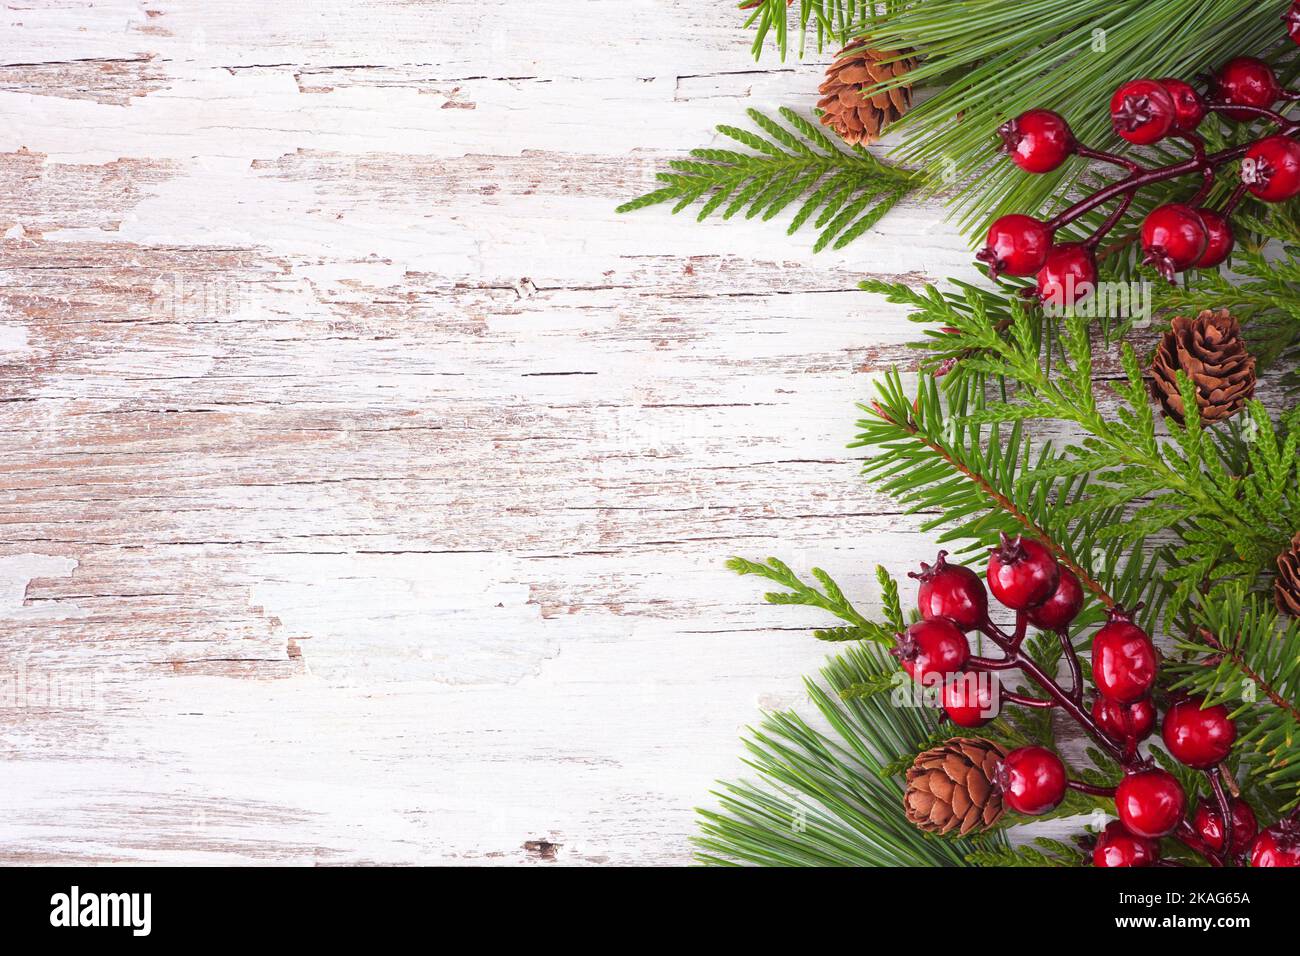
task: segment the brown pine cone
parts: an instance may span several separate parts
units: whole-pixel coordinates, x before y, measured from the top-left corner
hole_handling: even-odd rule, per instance
[[[1246,349],[1237,319],[1224,309],[1217,311],[1204,310],[1194,320],[1179,316],[1172,319],[1170,331],[1165,334],[1152,360],[1150,370],[1152,395],[1167,416],[1182,424],[1184,420],[1183,401],[1177,385],[1176,372],[1182,370],[1194,383],[1201,420],[1208,423],[1223,421],[1238,413],[1253,394],[1256,382],[1255,359]]]
[[[871,49],[861,40],[855,40],[846,47],[828,68],[826,77],[820,87],[821,98],[817,105],[823,112],[820,123],[831,127],[848,145],[869,144],[878,139],[884,127],[902,116],[909,109],[911,101],[910,84],[865,96],[862,91],[905,74],[917,65],[916,57],[908,56],[885,63],[879,62],[899,56],[898,52]]]
[[[997,767],[1007,751],[995,742],[981,739],[951,738],[943,744],[919,754],[906,774],[905,811],[907,818],[920,829],[940,833],[947,833],[958,828],[962,836],[974,830],[986,830],[995,824],[1003,812],[1001,793],[993,783]]]
[[[1291,540],[1291,549],[1277,557],[1278,576],[1275,582],[1274,597],[1279,610],[1294,617],[1300,618],[1300,531]]]

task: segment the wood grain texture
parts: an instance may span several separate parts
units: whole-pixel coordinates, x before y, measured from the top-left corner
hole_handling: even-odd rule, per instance
[[[871,607],[867,569],[882,556],[901,569],[933,551],[918,522],[859,480],[846,444],[874,373],[908,357],[902,312],[854,290],[861,277],[970,275],[968,256],[936,208],[907,204],[849,250],[813,255],[780,224],[694,224],[660,209],[618,218],[613,206],[647,187],[662,160],[711,141],[714,123],[742,121],[744,107],[811,106],[820,63],[754,65],[734,10],[693,0],[541,0],[502,11],[466,0],[316,0],[309,2],[64,0],[6,5],[0,83],[0,488],[0,752],[5,757],[0,860],[11,862],[370,862],[687,863],[693,811],[716,778],[740,774],[738,734],[763,709],[802,703],[801,680],[825,655],[803,630],[816,616],[762,605],[756,587],[722,568],[732,552],[825,566]]]

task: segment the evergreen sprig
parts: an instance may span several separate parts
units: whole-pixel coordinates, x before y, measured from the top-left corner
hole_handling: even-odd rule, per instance
[[[1124,553],[1141,555],[1149,539],[1173,534],[1177,540],[1163,559],[1163,578],[1174,590],[1153,591],[1147,603],[1157,605],[1167,598],[1179,613],[1195,593],[1239,579],[1253,585],[1285,548],[1293,528],[1300,527],[1300,408],[1293,409],[1276,425],[1259,402],[1248,403],[1244,426],[1212,431],[1201,426],[1190,381],[1182,377],[1187,423],[1163,422],[1164,435],[1154,416],[1136,354],[1126,342],[1121,349],[1124,378],[1111,384],[1120,401],[1116,407],[1102,407],[1093,379],[1093,358],[1086,317],[1066,319],[1056,354],[1044,363],[1041,330],[1013,297],[1005,320],[988,309],[989,299],[1003,305],[1002,296],[965,286],[949,297],[931,286],[921,293],[901,284],[871,281],[862,286],[915,309],[912,319],[938,325],[945,330],[930,340],[965,369],[941,401],[938,385],[924,382],[915,401],[903,393],[897,374],[887,378],[858,444],[880,447],[882,453],[868,465],[867,473],[887,477],[885,488],[917,509],[938,509],[944,523],[960,522],[952,534],[984,541],[990,528],[977,522],[995,508],[992,520],[1002,525],[1014,520],[1061,543],[1066,557],[1077,561],[1086,545],[1106,578],[1115,574],[1115,559]],[[1083,440],[1058,451],[1044,443],[1031,463],[1019,428],[1034,419],[1069,422],[1083,429]],[[986,401],[983,383],[990,378],[1016,385],[1004,400]],[[1009,429],[1009,447],[1019,449],[1024,461],[1016,468],[1001,440],[1001,429]]]
[[[1048,108],[1064,115],[1082,141],[1104,147],[1118,142],[1111,131],[1107,104],[1119,84],[1141,76],[1176,76],[1190,80],[1245,50],[1253,55],[1289,49],[1277,7],[1252,0],[1115,0],[1065,3],[1043,0],[998,5],[979,0],[913,0],[886,16],[864,24],[860,32],[874,46],[891,50],[905,45],[919,52],[923,62],[905,78],[910,84],[940,87],[893,125],[906,136],[897,156],[925,171],[932,188],[947,190],[962,223],[972,235],[982,233],[990,217],[1007,211],[1031,214],[1067,203],[1089,168],[1085,163],[1068,163],[1054,173],[1031,177],[1008,162],[993,162],[998,148],[996,127],[1029,108]],[[962,181],[955,191],[951,180],[954,172]]]
[[[794,5],[794,0],[743,0],[739,8],[750,13],[745,24],[755,30],[753,49],[755,59],[759,58],[766,42],[771,40],[783,61],[787,57],[792,29],[797,30],[799,41],[797,55],[802,58],[805,53],[809,30],[816,30],[816,49],[819,53],[830,43],[845,45],[854,31],[874,19],[879,8],[883,7],[886,14],[899,3],[862,0],[798,0],[798,9]]]
[[[1186,659],[1168,664],[1176,688],[1204,698],[1208,705],[1226,703],[1240,731],[1235,749],[1250,775],[1269,788],[1284,794],[1283,810],[1300,805],[1300,620],[1282,617],[1276,609],[1258,595],[1248,595],[1244,587],[1236,586],[1226,589],[1220,601],[1208,603],[1196,611],[1196,629],[1176,644]]]
[[[770,220],[799,200],[786,234],[793,234],[810,221],[819,232],[813,252],[829,246],[839,250],[868,231],[916,185],[916,176],[910,171],[883,162],[861,147],[842,150],[814,124],[788,107],[779,110],[789,129],[753,108],[746,113],[766,136],[728,125],[718,125],[718,132],[753,152],[711,148],[692,149],[690,159],[669,161],[670,171],[655,174],[664,185],[618,207],[617,212],[624,213],[672,201],[674,214],[701,201],[696,220],[702,221],[720,211],[724,221],[743,211],[746,219]]]
[[[747,764],[759,779],[722,784],[714,793],[720,807],[698,810],[700,834],[695,840],[700,861],[709,865],[832,866],[963,866],[978,853],[998,854],[1009,845],[1000,829],[973,839],[933,836],[914,827],[904,815],[901,770],[933,739],[939,728],[938,712],[928,708],[894,706],[885,695],[856,696],[845,691],[897,673],[897,663],[873,643],[859,643],[829,661],[822,673],[823,682],[805,681],[810,698],[831,729],[829,733],[816,730],[793,712],[770,713],[746,738]]]
[[[969,865],[987,867],[1067,867],[1084,865],[1086,861],[1080,850],[1060,841],[1044,838],[1036,838],[1031,843],[1016,847],[1006,846],[990,849],[975,850],[966,858]]]

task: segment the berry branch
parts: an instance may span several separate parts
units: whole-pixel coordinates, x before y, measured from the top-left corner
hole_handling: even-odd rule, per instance
[[[1161,734],[1168,752],[1182,764],[1205,773],[1216,801],[1213,808],[1201,806],[1189,822],[1186,793],[1177,777],[1140,753],[1136,745],[1154,729],[1156,715],[1151,696],[1157,676],[1158,656],[1150,638],[1123,608],[1110,607],[1108,619],[1092,639],[1092,677],[1099,696],[1090,711],[1081,705],[1080,664],[1067,631],[1083,607],[1084,593],[1076,574],[1059,563],[1043,541],[1003,534],[1000,545],[991,549],[984,580],[968,567],[947,564],[945,552],[910,576],[920,581],[917,598],[921,619],[896,636],[892,653],[915,681],[942,684],[941,702],[949,719],[959,727],[980,727],[992,720],[1001,704],[1063,710],[1117,762],[1124,775],[1116,785],[1070,779],[1060,758],[1049,748],[1031,744],[1002,753],[985,777],[1004,805],[1026,815],[1041,815],[1059,807],[1068,790],[1114,799],[1118,820],[1095,839],[1092,861],[1099,866],[1153,865],[1160,860],[1159,839],[1175,839],[1216,867],[1236,862],[1235,848],[1244,848],[1257,829],[1253,810],[1243,801],[1230,799],[1219,777],[1238,731],[1225,706],[1190,697],[1176,698],[1167,709]],[[1029,625],[1058,635],[1075,681],[1068,691],[1022,646]],[[970,676],[1016,669],[1048,696],[1044,699],[1010,692]],[[929,821],[922,813],[936,804],[928,776],[923,789],[908,789],[907,806],[920,826]],[[1249,844],[1253,862],[1266,844],[1286,853],[1293,846],[1289,832],[1273,827]],[[969,631],[984,634],[1003,652],[1001,658],[972,657],[967,639]],[[1015,631],[1006,634],[989,617],[989,594],[1016,615]],[[943,821],[951,821],[951,808],[939,805]]]
[[[1066,119],[1048,109],[1031,109],[999,128],[1003,149],[1018,167],[1035,175],[1055,171],[1071,156],[1117,165],[1129,171],[1126,176],[1081,199],[1047,221],[1020,214],[1005,215],[993,223],[977,259],[987,265],[991,275],[1036,276],[1036,288],[1025,292],[1057,310],[1070,308],[1094,292],[1098,283],[1097,248],[1125,216],[1137,193],[1151,186],[1185,177],[1198,177],[1201,184],[1186,202],[1163,204],[1145,216],[1140,232],[1145,262],[1174,284],[1176,274],[1192,268],[1212,269],[1226,261],[1236,244],[1230,218],[1246,192],[1265,202],[1278,203],[1300,195],[1300,124],[1272,108],[1280,101],[1300,100],[1300,93],[1285,90],[1268,64],[1250,57],[1237,57],[1209,78],[1209,89],[1203,94],[1179,79],[1135,79],[1119,86],[1109,106],[1113,132],[1129,143],[1146,147],[1171,138],[1187,143],[1193,155],[1183,160],[1149,168],[1134,160],[1080,144]],[[1262,120],[1276,129],[1245,144],[1208,153],[1196,129],[1210,113],[1239,124]],[[1094,232],[1080,242],[1055,242],[1056,233],[1085,215],[1117,199],[1119,203]],[[1223,167],[1240,160],[1239,184],[1220,210],[1202,206]]]

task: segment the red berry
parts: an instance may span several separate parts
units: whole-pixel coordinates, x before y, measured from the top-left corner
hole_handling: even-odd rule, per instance
[[[998,692],[999,684],[987,673],[971,671],[952,676],[944,684],[942,695],[942,705],[950,720],[959,727],[976,728],[988,723],[997,715],[999,705]]]
[[[952,622],[944,619],[918,621],[909,627],[906,633],[896,636],[896,646],[892,652],[900,661],[904,669],[917,681],[933,676],[943,677],[960,671],[969,656],[969,648],[965,636]]]
[[[1031,276],[1045,264],[1052,245],[1052,232],[1045,223],[1026,215],[1012,214],[1000,218],[993,223],[988,232],[985,247],[975,257],[988,265],[991,277],[995,278],[1001,274],[1016,276]]]
[[[1092,715],[1104,732],[1121,743],[1127,743],[1130,739],[1136,744],[1150,735],[1156,724],[1156,708],[1150,699],[1146,698],[1127,704],[1122,704],[1100,695],[1093,702]]]
[[[1093,637],[1092,658],[1093,680],[1099,692],[1106,697],[1119,703],[1132,703],[1146,696],[1153,685],[1156,677],[1157,663],[1155,648],[1147,634],[1133,623],[1128,613],[1116,606],[1109,611],[1109,621]]]
[[[1165,715],[1162,730],[1162,737],[1170,754],[1185,765],[1198,769],[1207,769],[1216,765],[1226,758],[1237,735],[1235,724],[1229,717],[1227,709],[1223,704],[1201,709],[1201,700],[1185,699],[1170,706]]]
[[[1184,81],[1174,78],[1163,78],[1158,81],[1170,95],[1173,101],[1175,110],[1174,128],[1183,132],[1192,132],[1199,126],[1206,114],[1204,101],[1194,88]]]
[[[1232,800],[1230,804],[1232,819],[1232,846],[1236,852],[1244,852],[1248,843],[1257,832],[1257,819],[1252,809],[1243,800]],[[1217,851],[1222,850],[1224,843],[1220,816],[1217,807],[1213,808],[1203,803],[1195,812],[1192,822],[1193,827],[1202,840],[1212,849]]]
[[[1204,269],[1212,268],[1227,260],[1235,244],[1235,237],[1231,226],[1227,219],[1218,212],[1205,208],[1198,208],[1196,211],[1205,227],[1208,241],[1205,252],[1194,266]]]
[[[1260,833],[1254,840],[1249,849],[1250,866],[1255,867],[1293,867],[1300,866],[1300,820],[1293,816],[1277,823]]]
[[[995,775],[1005,803],[1017,812],[1028,815],[1040,815],[1058,806],[1064,797],[1067,779],[1064,766],[1059,758],[1049,749],[1039,746],[1028,746],[1012,750],[1001,762]]]
[[[1178,111],[1173,98],[1162,83],[1149,79],[1140,79],[1125,83],[1116,90],[1111,102],[1111,115],[1113,130],[1122,138],[1137,145],[1150,145],[1165,137],[1175,126]]]
[[[1144,220],[1141,230],[1142,245],[1145,253],[1144,264],[1152,265],[1169,281],[1174,281],[1174,274],[1195,265],[1207,251],[1209,238],[1207,228],[1200,215],[1191,207],[1173,202],[1156,208]]]
[[[1159,768],[1140,771],[1125,776],[1116,789],[1115,799],[1118,815],[1125,828],[1134,835],[1151,839],[1157,839],[1173,831],[1183,819],[1186,808],[1186,800],[1183,790],[1173,775]]]
[[[1061,631],[1066,629],[1082,608],[1084,597],[1083,590],[1077,577],[1070,569],[1060,565],[1058,583],[1054,592],[1042,604],[1028,610],[1027,615],[1029,622],[1042,630]]]
[[[1068,123],[1057,113],[1043,109],[1032,109],[999,127],[998,132],[1003,140],[1003,149],[1020,168],[1032,173],[1045,173],[1056,169],[1074,152],[1076,143]]]
[[[1040,301],[1055,309],[1063,309],[1072,306],[1095,291],[1098,273],[1095,258],[1091,250],[1081,243],[1064,243],[1053,246],[1042,268],[1037,275],[1037,291]]]
[[[1300,44],[1300,0],[1296,1],[1292,5],[1289,11],[1282,16],[1287,25],[1288,34],[1295,43]]]
[[[919,580],[918,599],[919,610],[924,619],[947,618],[965,632],[980,627],[987,618],[987,593],[983,583],[975,571],[960,565],[951,565],[946,562],[947,552],[940,550],[933,566],[922,563],[920,572],[910,572],[909,577]]]
[[[988,585],[995,598],[1005,606],[1013,610],[1023,610],[1040,605],[1053,595],[1059,582],[1059,566],[1047,547],[1036,540],[1018,536],[1013,541],[1003,532],[1000,545],[989,550],[991,555],[987,570]]]
[[[1250,147],[1242,161],[1241,178],[1253,195],[1267,202],[1281,202],[1300,194],[1300,145],[1283,135],[1275,135],[1256,142]]]
[[[1269,65],[1257,59],[1249,57],[1238,57],[1226,63],[1214,77],[1214,98],[1233,105],[1265,109],[1271,108],[1282,94],[1282,88]],[[1246,122],[1256,118],[1256,114],[1241,110],[1223,109],[1223,114],[1232,120]]]
[[[1119,821],[1111,821],[1098,837],[1093,852],[1093,865],[1097,867],[1141,867],[1153,865],[1158,859],[1158,845],[1150,840],[1130,834]]]

